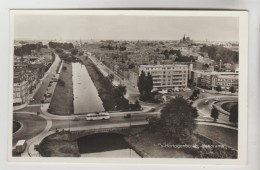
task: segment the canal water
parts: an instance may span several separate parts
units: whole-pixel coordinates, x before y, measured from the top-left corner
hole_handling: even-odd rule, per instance
[[[99,134],[94,134],[90,135],[77,139],[80,155],[81,153],[81,157],[100,157],[119,158],[136,158],[140,157],[135,151],[131,149],[127,142],[124,140],[123,135],[116,134],[112,133],[97,133]]]
[[[74,114],[90,113],[97,112],[101,112],[105,110],[103,106],[102,100],[101,100],[99,96],[96,88],[90,77],[88,72],[86,68],[82,63],[76,62],[77,63],[72,63],[72,78],[73,82],[74,110]]]

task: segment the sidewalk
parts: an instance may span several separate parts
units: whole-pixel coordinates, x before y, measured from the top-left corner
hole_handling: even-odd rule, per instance
[[[196,86],[196,88],[201,89],[199,90],[203,90],[208,93],[215,94],[229,95],[234,96],[238,96],[238,93],[234,93],[223,91],[218,92],[216,91],[204,89]]]
[[[222,121],[217,120],[215,123],[213,120],[198,119],[194,119],[197,121],[197,124],[201,124],[215,126],[223,127],[231,129],[238,130],[238,128],[234,126],[234,125],[233,123],[229,123]]]
[[[75,118],[76,117],[86,117],[87,115],[88,114],[80,115],[74,114],[67,116],[69,115],[57,115],[48,113],[48,109],[50,104],[48,103],[44,103],[46,104],[41,104],[41,106],[40,108],[43,114],[44,115],[49,118],[51,119],[60,120],[66,120],[71,119],[71,120]],[[145,113],[150,114],[157,114],[160,112],[149,112],[149,110],[153,107],[149,106],[144,106],[142,111],[136,111],[120,112],[109,112],[111,117],[123,116],[129,113],[130,114],[141,114]]]

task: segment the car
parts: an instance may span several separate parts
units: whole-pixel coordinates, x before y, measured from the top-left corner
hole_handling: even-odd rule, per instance
[[[148,111],[150,112],[154,112],[155,110],[155,108],[152,108]]]
[[[221,100],[217,97],[213,100],[217,101]]]
[[[124,118],[131,118],[131,114],[127,113],[129,114],[124,115]]]
[[[202,93],[206,92],[204,91],[206,90],[201,90]]]
[[[75,117],[71,120],[75,121],[79,121],[81,119],[79,117]]]
[[[206,105],[210,103],[208,102],[210,101],[206,100],[204,101],[204,105]]]
[[[45,93],[44,96],[46,97],[50,97],[51,95],[51,93]]]
[[[35,100],[36,99],[32,98],[30,100],[31,102]]]

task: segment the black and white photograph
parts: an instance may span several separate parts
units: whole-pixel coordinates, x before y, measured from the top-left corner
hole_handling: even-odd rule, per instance
[[[118,162],[122,159],[129,161],[134,160],[141,161],[145,160],[156,161],[179,162],[187,159],[191,162],[201,161],[234,164],[246,161],[247,135],[247,73],[248,47],[247,12],[243,11],[135,10],[11,10],[10,17],[10,84],[10,122],[11,127],[9,145],[9,158],[15,161],[24,160],[28,161],[33,160],[43,161],[49,158],[68,158],[84,161],[111,159]]]

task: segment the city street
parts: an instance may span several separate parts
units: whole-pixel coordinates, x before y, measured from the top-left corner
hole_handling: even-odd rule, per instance
[[[212,120],[214,119],[210,117],[211,113],[211,109],[213,108],[214,103],[222,101],[232,101],[236,102],[238,101],[238,97],[234,96],[216,96],[218,95],[206,98],[200,99],[199,99],[193,103],[193,106],[197,108],[198,110],[199,115],[198,119],[208,120]],[[229,121],[229,116],[220,112],[219,111],[219,116],[217,120],[217,122],[231,123]],[[206,99],[208,102],[208,104],[205,104]]]
[[[33,98],[34,98],[34,101],[32,101],[31,100],[30,105],[36,104],[40,104],[43,99],[45,98],[44,95],[48,90],[49,89],[50,91],[50,88],[53,88],[49,86],[49,85],[53,77],[53,76],[57,76],[56,71],[57,68],[59,64],[60,60],[60,59],[57,54],[55,54],[56,56],[54,61],[52,65],[49,69],[45,74],[41,81],[41,85],[37,92],[35,94]]]

